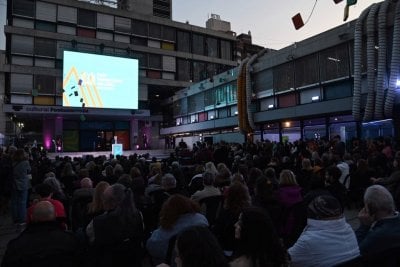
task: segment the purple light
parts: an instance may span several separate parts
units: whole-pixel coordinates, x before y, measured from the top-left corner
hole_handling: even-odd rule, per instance
[[[61,149],[61,146],[58,146],[57,148],[57,152],[58,150],[60,153]]]
[[[51,136],[45,136],[44,139],[44,145],[45,149],[48,149],[46,150],[50,149],[51,145]]]

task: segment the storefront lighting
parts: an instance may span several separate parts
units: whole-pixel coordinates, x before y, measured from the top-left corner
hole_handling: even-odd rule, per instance
[[[269,110],[270,109],[273,109],[275,107],[273,106],[275,105],[272,104],[268,105]]]
[[[285,126],[288,127],[292,126],[291,125],[291,123],[289,122],[285,122]]]
[[[314,96],[310,99],[312,99],[312,101],[319,101],[319,96]]]

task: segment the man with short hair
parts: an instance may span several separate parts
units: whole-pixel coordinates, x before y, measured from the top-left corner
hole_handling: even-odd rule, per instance
[[[362,256],[371,259],[377,259],[388,260],[387,258],[383,259],[383,255],[389,256],[398,256],[391,253],[386,254],[384,253],[395,249],[400,252],[400,218],[399,213],[395,210],[395,206],[392,195],[390,193],[386,188],[380,185],[374,185],[367,188],[364,195],[364,208],[360,211],[358,215],[361,225],[356,231],[357,238],[360,250]],[[385,267],[389,265],[381,265]]]
[[[13,266],[23,267],[27,266],[32,267],[40,266],[41,267],[64,266],[80,266],[82,257],[81,257],[79,244],[74,235],[65,231],[60,228],[59,224],[56,220],[55,208],[51,202],[47,201],[39,201],[33,208],[31,214],[32,223],[28,225],[26,229],[15,239],[10,241],[7,246],[5,254],[3,258],[2,267],[15,267]]]

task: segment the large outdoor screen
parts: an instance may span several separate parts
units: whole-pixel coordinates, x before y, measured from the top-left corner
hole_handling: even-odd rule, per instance
[[[121,109],[138,109],[138,60],[125,58],[82,53],[69,51],[64,51],[63,70],[63,106],[68,107],[104,108]]]

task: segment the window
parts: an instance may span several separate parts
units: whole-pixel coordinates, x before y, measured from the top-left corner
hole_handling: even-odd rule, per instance
[[[255,73],[254,78],[255,82],[254,85],[254,89],[256,93],[257,93],[273,89],[273,73],[272,69],[267,69],[260,72]]]
[[[193,64],[193,82],[198,82],[207,78],[206,65],[206,64],[202,62],[198,62],[194,61]]]
[[[161,39],[161,25],[157,24],[150,23],[149,26],[149,37],[158,38],[156,39]]]
[[[205,91],[204,96],[204,106],[206,107],[210,106],[214,107],[214,106],[216,102],[216,96],[215,91],[216,90],[213,89]]]
[[[189,60],[183,59],[177,59],[177,79],[180,81],[187,81],[191,80],[191,75],[190,77],[191,69],[191,65]]]
[[[78,25],[83,26],[96,28],[96,12],[89,10],[83,9],[79,9],[78,12]]]
[[[238,102],[237,101],[237,87],[236,83],[231,83],[226,86],[227,88],[227,103],[229,104]]]
[[[218,40],[215,38],[207,37],[206,39],[206,43],[207,55],[210,57],[217,57],[219,56],[218,49]]]
[[[163,70],[166,71],[170,71],[175,72],[176,70],[176,61],[175,57],[165,56],[163,56]]]
[[[12,22],[13,24],[13,26],[25,28],[29,28],[33,29],[34,27],[34,20],[28,19],[17,18],[13,18]]]
[[[132,20],[132,33],[137,35],[146,36],[147,38],[148,32],[148,26],[147,22],[136,20]]]
[[[130,33],[131,31],[131,20],[129,18],[119,17],[115,17],[115,31],[121,32],[124,33]]]
[[[67,22],[67,23],[76,24],[77,22],[77,9],[72,7],[63,6],[59,5],[58,7],[58,11],[57,16],[58,21]]]
[[[33,54],[34,46],[34,38],[32,37],[16,35],[12,35],[11,44],[11,51],[12,53],[25,54],[29,54],[29,55]]]
[[[224,59],[231,60],[232,58],[232,45],[230,41],[221,40],[220,42],[221,46],[221,58]]]
[[[36,1],[36,19],[53,22],[56,22],[57,6],[54,4],[42,2],[38,1],[37,3]]]
[[[34,3],[36,3],[32,0],[15,0],[13,1],[12,2],[12,11],[14,15],[18,15],[30,17],[34,17],[35,6]]]
[[[313,54],[296,60],[295,63],[295,80],[296,88],[305,86],[315,84],[319,82],[318,58],[317,54]]]
[[[294,85],[294,67],[292,62],[288,62],[290,63],[286,63],[274,68],[273,71],[273,78],[274,88],[275,92],[280,92],[289,90],[293,89]]]
[[[165,40],[171,41],[174,42],[175,40],[176,30],[174,28],[166,26],[163,26],[162,31],[162,39]]]
[[[178,31],[177,34],[177,50],[183,52],[190,52],[190,34],[191,33],[187,32]]]
[[[71,27],[62,25],[57,25],[57,32],[67,34],[74,35],[76,34],[76,30],[75,27]]]
[[[188,97],[188,113],[191,113],[198,112],[204,109],[204,95],[203,93],[199,93],[199,94],[192,95]]]
[[[147,55],[145,53],[135,52],[133,54],[132,52],[132,57],[136,59],[138,59],[139,63],[139,67],[143,68],[147,68],[148,64]]]
[[[56,57],[56,44],[55,40],[49,39],[39,38],[35,38],[35,55],[51,57]]]
[[[193,34],[192,52],[195,54],[202,55],[204,55],[204,36],[196,34]]]
[[[35,78],[35,82],[34,89],[36,89],[39,95],[54,95],[55,93],[55,77],[51,76],[43,75],[36,75]]]
[[[347,49],[347,44],[341,44],[341,45],[330,48],[320,52],[320,64],[321,80],[322,82],[336,79],[349,76],[349,57]]]
[[[218,105],[221,105],[226,104],[226,88],[225,86],[221,86],[216,88],[216,103],[214,104]]]
[[[38,30],[52,32],[56,32],[56,25],[54,23],[42,21],[36,21],[35,24],[35,28]]]
[[[148,57],[148,67],[151,68],[158,69],[162,69],[161,58],[161,56],[159,55],[153,54],[149,54]]]
[[[106,14],[98,13],[97,14],[97,28],[102,29],[110,30],[114,30],[114,16]]]
[[[147,40],[146,38],[136,37],[131,37],[131,44],[143,46],[147,46]]]
[[[11,86],[10,93],[20,93],[31,94],[33,87],[33,76],[31,75],[25,74],[11,73],[11,79],[10,84]]]

